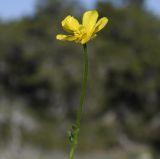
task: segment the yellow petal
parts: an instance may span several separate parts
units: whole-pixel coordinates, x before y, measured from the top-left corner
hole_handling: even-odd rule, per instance
[[[71,35],[68,35],[58,34],[56,37],[57,40],[68,41],[72,41],[76,40],[76,37]]]
[[[98,12],[95,10],[90,10],[92,11],[88,11],[84,13],[83,18],[83,22],[82,23],[85,28],[86,26],[86,28],[89,32],[95,25],[98,18]]]
[[[82,39],[80,43],[83,44],[87,43],[91,40],[93,39],[98,35],[95,34],[91,36],[86,36]]]
[[[96,33],[104,28],[108,22],[108,19],[105,17],[104,17],[100,19],[95,26],[95,30],[94,33]]]
[[[66,17],[62,22],[62,26],[64,30],[70,33],[72,33],[77,30],[78,30],[80,25],[78,21],[78,20],[73,17],[69,15],[69,16]]]
[[[87,38],[82,39],[80,43],[82,44],[86,44],[91,38],[89,37],[85,37]]]

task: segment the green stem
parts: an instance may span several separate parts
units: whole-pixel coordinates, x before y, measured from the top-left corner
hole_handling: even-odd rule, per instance
[[[76,118],[76,122],[74,126],[72,126],[72,129],[70,133],[69,138],[71,145],[70,153],[69,155],[69,159],[74,159],[74,155],[75,151],[78,141],[79,131],[81,123],[81,118],[83,110],[84,105],[84,101],[86,93],[87,88],[88,72],[88,58],[87,45],[85,44],[83,45],[84,53],[84,70],[83,75],[82,88],[81,92],[80,101],[79,110],[77,111]]]

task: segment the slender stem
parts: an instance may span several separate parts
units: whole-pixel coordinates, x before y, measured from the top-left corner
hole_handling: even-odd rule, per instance
[[[77,111],[76,118],[76,122],[74,126],[72,126],[72,128],[71,132],[69,136],[70,144],[71,142],[71,147],[69,157],[69,159],[74,159],[74,155],[75,151],[78,141],[79,131],[81,123],[81,118],[83,110],[84,105],[84,101],[86,93],[87,88],[88,72],[88,58],[87,45],[85,44],[83,45],[84,53],[84,70],[83,75],[82,88],[81,92],[80,101],[79,110]]]
[[[77,112],[77,116],[76,123],[79,127],[80,126],[81,120],[81,116],[83,109],[84,104],[84,100],[86,93],[87,86],[88,72],[88,56],[87,49],[87,45],[85,45],[87,44],[83,45],[84,51],[84,61],[85,59],[84,64],[84,69],[83,78],[82,87],[80,101],[79,111]]]

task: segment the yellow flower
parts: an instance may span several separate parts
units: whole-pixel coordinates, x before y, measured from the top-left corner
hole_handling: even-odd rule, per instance
[[[83,17],[82,24],[79,23],[77,19],[76,19],[72,16],[67,16],[62,22],[62,26],[65,31],[71,34],[72,35],[67,35],[59,34],[55,37],[59,40],[66,41],[75,41],[76,43],[85,44],[90,40],[95,37],[97,32],[104,28],[108,21],[109,20],[105,17],[101,18],[97,23],[98,16],[98,12],[96,10],[92,10],[84,13]]]

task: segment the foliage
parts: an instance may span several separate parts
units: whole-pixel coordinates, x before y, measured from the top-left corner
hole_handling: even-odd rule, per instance
[[[85,115],[86,124],[90,125],[92,132],[86,132],[86,125],[81,133],[90,133],[93,135],[80,142],[93,145],[96,136],[97,144],[103,145],[103,147],[107,147],[120,144],[121,137],[124,135],[129,140],[136,142],[144,142],[149,145],[151,144],[157,148],[160,146],[160,139],[159,135],[160,129],[159,118],[160,106],[160,86],[159,82],[160,56],[159,52],[160,48],[160,28],[160,20],[141,8],[131,5],[128,7],[115,7],[108,3],[97,3],[97,8],[101,13],[102,16],[107,16],[110,20],[108,26],[97,38],[97,39],[89,44],[90,55],[90,72],[89,87]],[[83,61],[81,51],[81,46],[74,44],[59,43],[54,36],[61,31],[59,28],[62,17],[75,12],[74,6],[69,1],[67,7],[63,6],[63,1],[58,0],[56,1],[46,1],[37,5],[37,13],[32,17],[26,17],[22,20],[10,22],[1,22],[0,27],[0,86],[1,98],[5,98],[9,100],[22,98],[25,102],[26,107],[39,119],[41,123],[50,121],[65,122],[73,119],[77,106],[80,90],[82,66]],[[43,144],[44,138],[41,141],[41,133],[33,141]],[[64,127],[55,123],[57,129],[60,130]],[[45,140],[52,146],[51,140]],[[37,134],[43,131],[37,129]],[[105,135],[105,141],[100,137]],[[64,137],[64,132],[60,132],[62,135]],[[79,16],[78,12],[75,13]],[[48,131],[52,130],[48,128]]]

